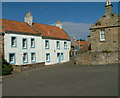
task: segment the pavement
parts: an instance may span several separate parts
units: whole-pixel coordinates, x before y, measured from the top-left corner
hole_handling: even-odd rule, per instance
[[[86,65],[76,66],[73,61],[72,59],[70,62],[63,64],[59,64],[50,66],[42,67],[38,69],[31,70],[18,73],[15,73],[11,75],[3,77],[3,96],[118,96],[118,66],[117,64],[101,65]]]

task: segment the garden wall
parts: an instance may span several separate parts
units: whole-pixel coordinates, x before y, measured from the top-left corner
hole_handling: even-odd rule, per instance
[[[96,65],[107,64],[111,64],[120,63],[119,58],[120,54],[119,56],[119,52],[111,52],[107,53],[99,52],[90,52],[88,53],[87,51],[86,53],[82,53],[76,56],[75,59],[75,64],[80,65]]]

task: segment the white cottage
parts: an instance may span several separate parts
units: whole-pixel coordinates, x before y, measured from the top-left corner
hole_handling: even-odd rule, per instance
[[[62,28],[62,25],[59,20],[55,27],[54,26],[37,23],[33,23],[33,18],[29,12],[25,17],[24,22],[14,21],[13,20],[1,19],[2,23],[2,32],[0,32],[4,34],[4,57],[8,63],[9,62],[10,64],[19,65],[26,65],[40,63],[45,62],[45,65],[48,65],[60,63],[67,62],[71,59],[69,58],[70,44],[70,38],[67,34]]]

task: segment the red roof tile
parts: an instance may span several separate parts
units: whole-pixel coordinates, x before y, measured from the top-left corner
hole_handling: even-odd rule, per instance
[[[3,29],[7,30],[8,31],[22,32],[25,33],[32,33],[37,34],[37,32],[32,29],[27,23],[23,22],[16,21],[4,19],[0,19],[0,24],[2,24]]]
[[[81,45],[87,45],[89,43],[86,41],[75,41]]]
[[[64,30],[59,28],[59,27],[48,25],[36,23],[33,23],[33,26],[38,30],[39,30],[40,33],[41,31],[42,36],[46,36],[58,38],[71,40],[70,39],[70,38]]]
[[[2,24],[3,29],[7,30],[8,31],[14,31],[24,33],[30,33],[37,34],[39,33],[35,31],[35,29],[40,32],[42,36],[45,36],[57,38],[70,40],[70,38],[64,30],[59,28],[59,27],[48,25],[36,23],[33,23],[32,27],[31,25],[30,27],[27,23],[23,22],[16,21],[4,19],[0,19],[0,24]],[[34,30],[33,28],[34,26]]]

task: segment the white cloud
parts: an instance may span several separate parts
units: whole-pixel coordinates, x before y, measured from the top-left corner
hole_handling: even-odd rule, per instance
[[[62,22],[63,26],[63,28],[68,34],[71,38],[72,39],[74,37],[76,37],[76,39],[80,39],[80,38],[84,39],[85,37],[85,40],[90,33],[89,28],[90,28],[92,24],[79,23],[71,22]]]

